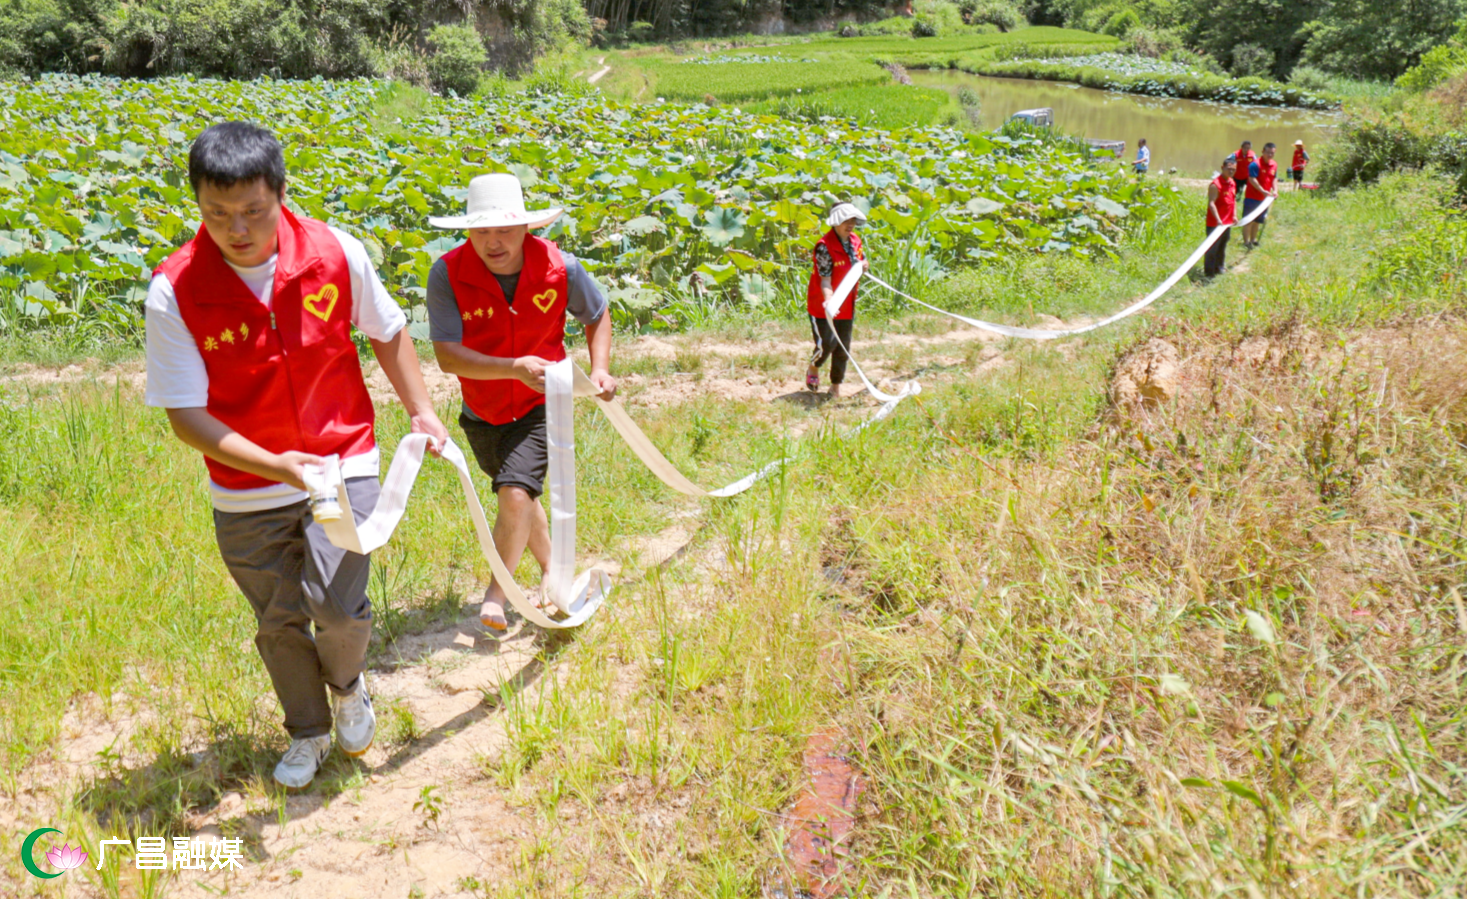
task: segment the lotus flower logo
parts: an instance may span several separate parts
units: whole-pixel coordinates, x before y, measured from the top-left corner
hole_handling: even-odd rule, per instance
[[[63,871],[74,869],[84,863],[88,857],[88,853],[80,847],[71,847],[65,844],[59,848],[54,847],[46,853],[46,859],[53,867]]]
[[[43,827],[33,831],[27,836],[22,845],[20,855],[22,863],[29,873],[38,878],[47,879],[58,877],[84,863],[88,857],[88,853],[79,846],[74,848],[66,844],[59,848],[53,847],[45,855],[46,860],[56,869],[56,873],[46,873],[37,866],[33,859],[33,848],[40,837],[48,833],[62,833],[55,828]]]

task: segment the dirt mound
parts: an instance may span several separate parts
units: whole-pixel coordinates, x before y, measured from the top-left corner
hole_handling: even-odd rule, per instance
[[[1164,340],[1152,338],[1140,347],[1123,357],[1117,365],[1110,389],[1111,402],[1118,406],[1134,406],[1139,404],[1156,405],[1174,398],[1180,389],[1181,360],[1177,347]]]

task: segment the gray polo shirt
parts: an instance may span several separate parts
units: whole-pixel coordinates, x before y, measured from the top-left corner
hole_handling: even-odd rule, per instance
[[[429,318],[429,337],[431,341],[461,343],[463,339],[462,317],[448,273],[446,259],[440,258],[431,268],[426,289],[426,302]],[[561,251],[567,278],[567,314],[585,325],[593,324],[605,314],[609,302],[602,289],[572,254]],[[520,274],[495,276],[508,303],[513,307]],[[481,420],[464,405],[461,410],[468,418]]]

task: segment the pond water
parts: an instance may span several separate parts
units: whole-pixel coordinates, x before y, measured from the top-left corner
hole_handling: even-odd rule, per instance
[[[1294,109],[1243,106],[1122,94],[1057,82],[978,76],[947,70],[910,71],[914,84],[945,89],[955,93],[964,86],[979,96],[982,125],[986,128],[998,128],[1013,113],[1026,108],[1053,107],[1056,129],[1081,137],[1126,141],[1125,159],[1133,160],[1138,139],[1145,137],[1152,151],[1151,172],[1173,168],[1186,175],[1207,175],[1216,169],[1225,156],[1236,150],[1244,139],[1252,140],[1255,152],[1267,141],[1277,142],[1284,165],[1291,159],[1293,141],[1302,139],[1311,150],[1332,132],[1339,118],[1334,114]]]

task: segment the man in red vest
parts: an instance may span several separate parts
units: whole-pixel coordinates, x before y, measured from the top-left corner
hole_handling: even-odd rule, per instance
[[[1304,173],[1310,159],[1302,140],[1296,140],[1294,147],[1290,171],[1294,185],[1294,190],[1298,190],[1302,186]]]
[[[866,259],[860,236],[855,233],[857,227],[866,221],[864,214],[852,203],[838,203],[826,218],[830,228],[815,245],[812,252],[813,268],[807,287],[807,312],[810,318],[814,349],[807,371],[806,385],[812,392],[819,389],[819,367],[830,359],[831,396],[837,399],[844,379],[853,332],[854,310],[858,291],[854,288],[831,317],[827,320],[824,306],[855,263]]]
[[[545,406],[545,369],[566,357],[564,338],[567,315],[584,325],[591,365],[590,377],[604,400],[613,398],[618,383],[609,373],[612,328],[607,298],[574,256],[528,231],[551,224],[562,209],[526,211],[519,179],[509,173],[478,176],[470,181],[465,216],[429,218],[433,227],[467,231],[467,241],[442,256],[430,271],[427,294],[431,338],[441,370],[459,377],[464,398],[459,422],[481,468],[489,475],[498,501],[493,535],[496,547],[510,572],[515,570],[527,546],[544,572],[550,561],[550,535],[545,512],[539,501],[548,464]],[[506,631],[505,592],[500,584],[491,581],[481,605],[481,622],[491,630]]]
[[[1236,169],[1236,160],[1232,155],[1224,160],[1221,170],[1208,186],[1208,201],[1206,217],[1206,231],[1209,236],[1221,227],[1223,232],[1218,239],[1204,254],[1204,275],[1210,278],[1224,273],[1226,249],[1235,215],[1237,193],[1233,182]]]
[[[1244,139],[1239,150],[1235,155],[1236,161],[1236,166],[1234,179],[1236,187],[1236,200],[1244,200],[1250,165],[1258,159],[1251,147],[1251,141]]]
[[[1246,219],[1267,197],[1277,197],[1276,183],[1277,171],[1277,163],[1275,159],[1276,145],[1271,141],[1264,145],[1261,157],[1249,166],[1243,205],[1243,213]],[[1268,213],[1265,209],[1259,217],[1245,226],[1243,235],[1246,247],[1251,249],[1257,246],[1262,228],[1266,221]]]
[[[333,546],[311,511],[303,479],[304,467],[338,455],[351,507],[360,522],[374,509],[379,492],[373,404],[366,390],[351,329],[363,331],[409,415],[413,432],[430,434],[440,445],[448,435],[434,413],[402,311],[379,280],[361,241],[284,207],[286,173],[281,146],[269,131],[247,122],[228,122],[207,128],[190,148],[189,177],[203,220],[197,234],[156,269],[146,300],[147,404],[165,409],[176,436],[206,456],[220,555],[257,617],[256,645],[271,678],[292,743],[273,774],[287,788],[307,787],[330,749],[333,723],[343,752],[359,757],[371,746],[376,726],[363,667],[373,619],[367,594],[369,559]]]

